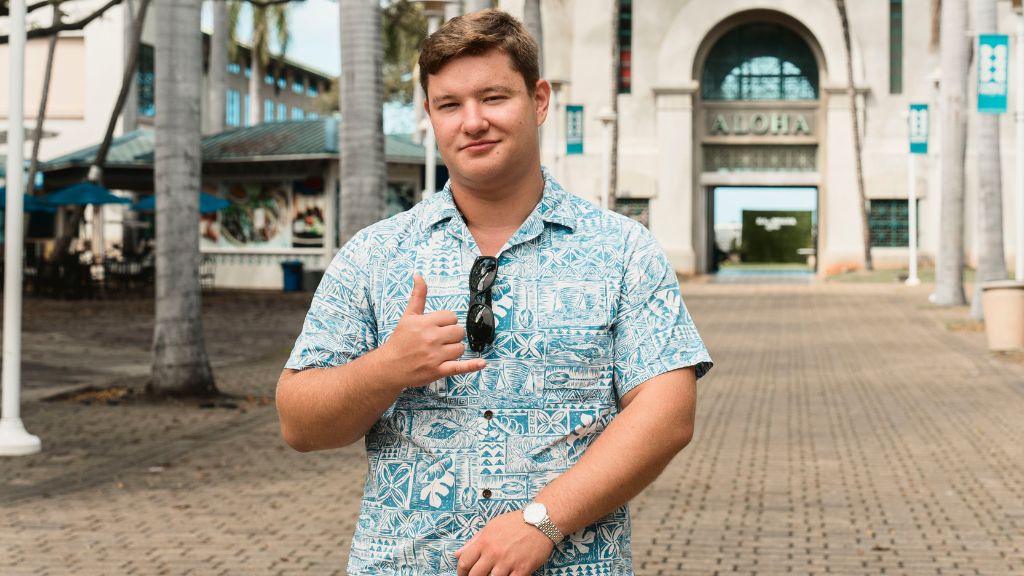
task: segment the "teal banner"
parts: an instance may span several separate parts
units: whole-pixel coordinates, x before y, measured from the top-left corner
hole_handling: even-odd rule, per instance
[[[583,154],[583,145],[584,107],[581,105],[566,105],[566,155],[579,155]]]
[[[911,154],[928,154],[929,125],[929,109],[927,104],[911,104],[909,115],[909,141]]]
[[[1009,43],[1008,36],[1002,35],[983,34],[979,36],[978,53],[978,112],[989,114],[1003,114],[1007,112],[1007,103],[1009,72]]]

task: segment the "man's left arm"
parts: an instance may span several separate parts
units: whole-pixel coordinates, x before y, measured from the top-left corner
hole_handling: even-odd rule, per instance
[[[688,444],[693,435],[696,403],[696,375],[693,366],[663,373],[630,390],[620,400],[621,411],[585,452],[577,463],[541,491],[534,500],[545,505],[550,519],[561,532],[567,535],[593,523],[622,506],[657,478],[674,456]],[[494,518],[457,553],[459,576],[528,576],[545,563],[553,550],[554,543],[535,527],[524,522],[522,512],[516,511]]]

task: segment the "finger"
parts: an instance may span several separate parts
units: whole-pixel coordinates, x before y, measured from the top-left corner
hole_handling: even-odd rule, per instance
[[[457,569],[457,576],[468,576],[479,558],[480,554],[478,547],[467,544],[456,553],[458,558]]]
[[[456,343],[445,344],[442,348],[443,357],[450,360],[456,360],[462,356],[465,352],[466,348],[464,344],[460,342]]]
[[[486,557],[482,557],[477,560],[468,574],[468,576],[488,576],[494,566],[493,562]]]
[[[454,325],[452,326],[448,326],[438,329],[437,333],[442,343],[447,344],[461,343],[464,339],[465,335],[465,329],[459,325]]]
[[[427,286],[424,279],[420,275],[416,274],[413,278],[413,286],[405,313],[405,315],[421,315],[424,313],[427,291]]]
[[[426,315],[433,322],[438,326],[445,326],[456,325],[458,322],[458,317],[456,313],[448,310],[439,310]]]
[[[446,361],[439,366],[439,372],[444,376],[451,376],[479,371],[487,367],[486,360],[479,358],[460,361]]]

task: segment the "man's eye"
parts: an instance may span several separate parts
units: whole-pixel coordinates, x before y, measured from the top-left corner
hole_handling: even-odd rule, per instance
[[[448,102],[450,103],[444,103],[438,106],[439,109],[448,109],[453,108],[457,105],[454,103]]]
[[[504,100],[507,98],[504,96],[490,96],[492,97],[488,97],[483,101],[488,102],[499,102]]]

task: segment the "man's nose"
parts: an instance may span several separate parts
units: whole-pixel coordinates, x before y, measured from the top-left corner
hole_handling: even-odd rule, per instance
[[[477,103],[470,103],[463,107],[464,114],[463,119],[463,130],[466,134],[475,135],[486,131],[489,125],[484,109]]]

